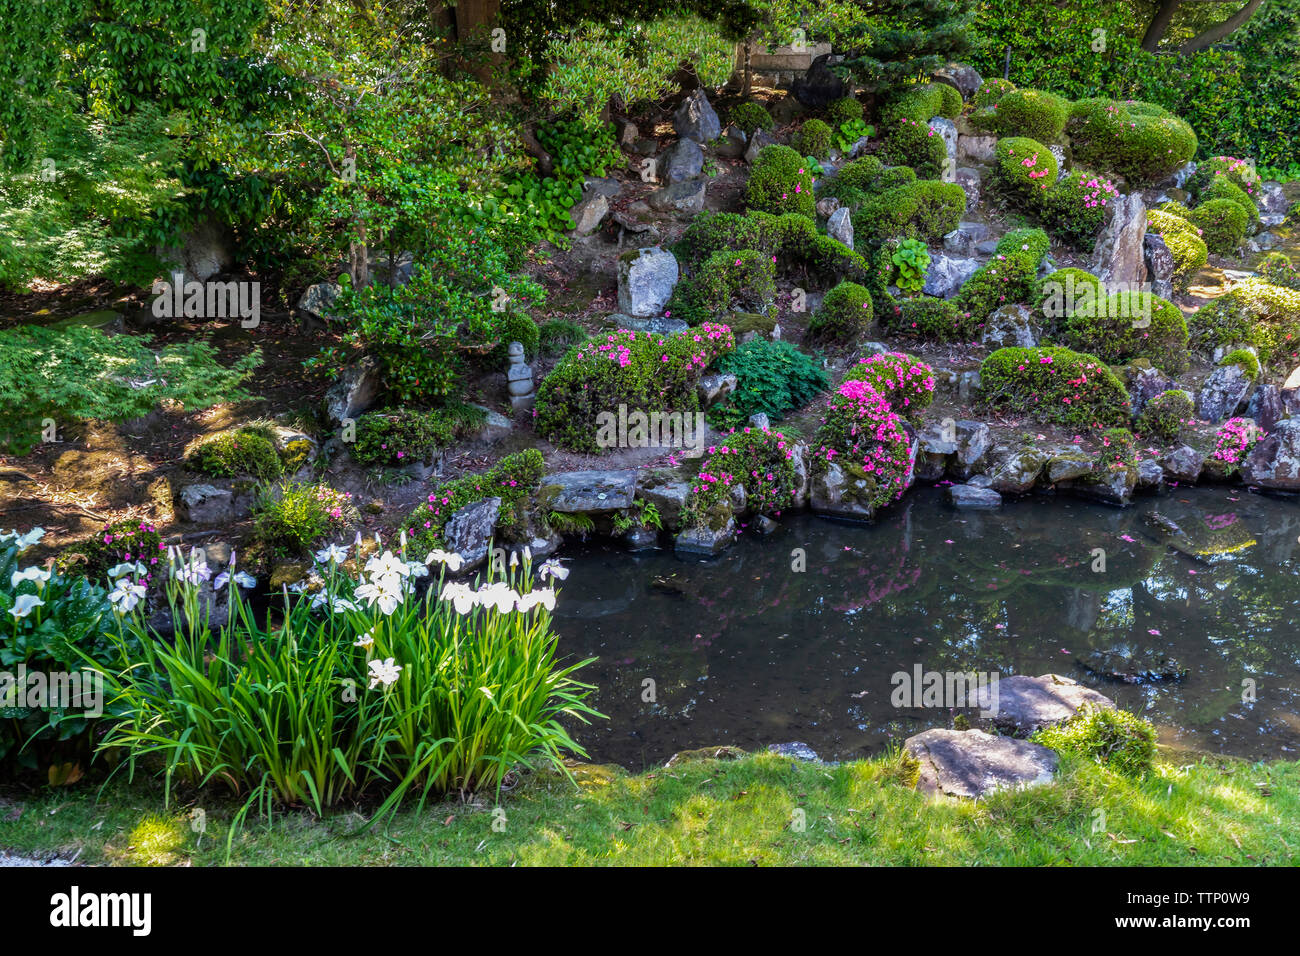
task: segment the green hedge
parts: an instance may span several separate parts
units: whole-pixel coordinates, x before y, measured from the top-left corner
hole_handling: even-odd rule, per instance
[[[1076,161],[1110,172],[1114,172],[1135,183],[1155,182],[1164,178],[1183,166],[1196,154],[1197,142],[1195,134],[1187,123],[1154,104],[1098,98],[1090,98],[1073,103],[1066,127]]]
[[[753,165],[746,192],[746,203],[749,209],[776,214],[795,213],[811,218],[816,214],[811,172],[807,169],[807,160],[794,149],[781,145],[769,145],[760,150]]]
[[[1124,386],[1098,357],[1058,347],[1006,348],[995,351],[980,365],[982,400],[991,407],[1030,415],[1036,420],[1083,428],[1101,428],[1127,425],[1129,418],[1130,401]]]
[[[881,157],[885,162],[912,167],[921,178],[935,178],[941,174],[947,154],[942,137],[928,127],[929,120],[937,116],[954,119],[960,114],[963,105],[960,93],[946,84],[928,83],[908,87],[892,98],[881,111],[882,133],[884,140]]]

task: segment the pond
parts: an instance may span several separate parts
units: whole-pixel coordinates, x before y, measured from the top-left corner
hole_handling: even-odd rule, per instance
[[[804,741],[824,759],[864,758],[927,728],[953,725],[951,709],[894,707],[892,674],[922,671],[1066,675],[1098,690],[1157,725],[1162,743],[1189,750],[1262,759],[1300,755],[1300,503],[1225,487],[1178,489],[1121,510],[1065,498],[1030,498],[991,512],[957,512],[943,503],[941,489],[915,490],[870,526],[835,523],[804,514],[789,517],[772,537],[746,536],[716,560],[678,559],[669,550],[629,555],[612,544],[575,551],[556,615],[563,654],[600,659],[582,673],[598,687],[594,705],[610,719],[571,729],[593,759],[640,770],[683,750],[723,744],[753,751],[771,743]],[[1119,659],[1152,677],[1182,670],[1182,678],[1129,683],[1112,677]],[[1157,525],[1175,523],[1183,535],[1172,537]]]

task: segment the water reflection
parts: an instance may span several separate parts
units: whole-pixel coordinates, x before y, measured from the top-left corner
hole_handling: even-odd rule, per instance
[[[723,743],[751,749],[777,741],[804,740],[829,759],[878,754],[889,742],[952,720],[950,711],[892,708],[890,674],[913,669],[1065,674],[1092,686],[1157,723],[1164,742],[1211,752],[1263,758],[1300,754],[1300,589],[1296,580],[1300,510],[1296,503],[1224,488],[1179,490],[1123,511],[1072,500],[1030,499],[991,513],[958,513],[944,506],[937,491],[914,492],[873,527],[842,525],[806,516],[794,518],[773,538],[744,540],[715,562],[682,561],[669,554],[625,555],[612,545],[577,552],[556,616],[566,653],[601,658],[585,675],[600,687],[596,705],[612,719],[574,732],[596,758],[640,769],[683,749]],[[1099,659],[1131,661],[1134,668],[1173,658],[1188,672],[1181,681],[1127,685],[1093,673]],[[1182,533],[1173,538],[1149,517],[1154,512]],[[1253,681],[1255,701],[1243,701],[1243,681]]]

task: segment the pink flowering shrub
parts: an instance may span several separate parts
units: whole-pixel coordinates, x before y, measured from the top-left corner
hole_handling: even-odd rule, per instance
[[[92,580],[98,580],[108,568],[124,562],[138,562],[151,569],[159,564],[160,557],[165,556],[165,546],[154,524],[143,520],[130,519],[108,525],[86,542],[71,546],[60,554],[58,560],[60,568],[83,573]]]
[[[701,528],[722,520],[726,510],[718,506],[726,503],[737,485],[743,486],[746,497],[746,511],[776,516],[793,504],[795,491],[794,441],[781,432],[747,426],[729,434],[710,447],[689,495],[683,513],[685,523]]]
[[[701,374],[720,356],[735,349],[735,337],[728,326],[709,322],[669,337],[641,331],[625,330],[599,335],[569,353],[538,387],[536,428],[543,437],[572,450],[598,453],[598,417],[602,413],[617,413],[621,404],[631,411],[693,412],[699,409],[696,385]]]
[[[1210,458],[1221,465],[1226,474],[1235,473],[1256,443],[1265,434],[1249,419],[1234,417],[1226,421],[1216,432],[1215,445],[1210,454]]]
[[[995,149],[995,160],[993,182],[999,189],[1022,204],[1034,209],[1041,208],[1047,190],[1057,183],[1058,161],[1048,148],[1035,140],[1024,137],[1009,137],[998,140]]]
[[[493,497],[501,499],[494,535],[498,543],[526,540],[529,503],[545,472],[545,462],[540,450],[530,448],[506,456],[485,472],[467,474],[437,487],[405,519],[401,529],[406,533],[410,552],[421,557],[433,549],[446,547],[443,532],[448,521],[460,510],[468,505]]]
[[[1119,191],[1109,179],[1075,168],[1048,189],[1043,198],[1043,220],[1054,235],[1069,241],[1086,251],[1091,250],[1105,220],[1107,208]]]
[[[982,400],[992,408],[1046,422],[1053,422],[1078,428],[1101,428],[1128,425],[1131,402],[1124,386],[1097,356],[1057,347],[1002,348],[985,359],[980,368]]]
[[[824,471],[831,464],[837,465],[856,479],[866,480],[869,489],[865,503],[878,507],[898,498],[904,492],[914,464],[911,441],[904,427],[902,418],[891,408],[889,401],[865,381],[847,379],[828,401],[825,414],[815,439],[813,469]]]
[[[327,538],[335,538],[359,517],[348,493],[339,491],[322,484],[287,482],[276,488],[264,488],[253,508],[254,537],[271,555],[296,558]]]
[[[846,373],[846,380],[864,381],[888,402],[894,410],[906,417],[915,417],[933,401],[936,381],[931,367],[912,356],[899,352],[892,352],[873,355],[862,359]]]

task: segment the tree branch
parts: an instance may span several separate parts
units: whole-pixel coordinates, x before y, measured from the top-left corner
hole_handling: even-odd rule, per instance
[[[1234,32],[1250,19],[1264,0],[1250,0],[1236,14],[1204,31],[1184,44],[1179,50],[1180,54],[1187,55],[1201,51]]]

